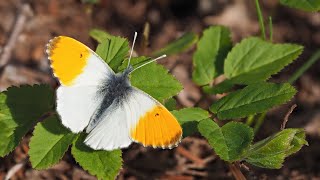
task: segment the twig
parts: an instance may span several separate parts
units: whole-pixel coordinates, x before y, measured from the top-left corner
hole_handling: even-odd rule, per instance
[[[260,7],[259,0],[257,0],[255,1],[256,7],[256,9],[258,16],[259,23],[261,30],[262,35],[261,35],[265,41],[266,39],[265,27],[264,25],[263,14]]]
[[[233,175],[236,180],[246,180],[245,176],[243,174],[240,169],[238,164],[234,163],[233,164],[229,164],[230,171],[231,171]]]
[[[319,60],[320,60],[320,49],[318,49],[311,57],[311,58],[306,62],[293,74],[288,81],[291,85],[292,84],[304,74],[304,72],[308,70],[313,64]]]
[[[281,126],[281,130],[285,129],[286,124],[288,121],[289,117],[293,111],[297,106],[295,103],[293,106],[292,104],[292,106],[286,115],[283,122]]]
[[[23,161],[17,164],[10,168],[10,169],[4,179],[7,180],[11,179],[14,174],[16,173],[26,164],[27,160],[28,159],[24,159]]]
[[[178,153],[184,156],[188,159],[192,161],[197,164],[204,164],[204,161],[198,157],[192,154],[187,150],[183,147],[182,146],[178,146],[177,151]]]
[[[264,113],[261,113],[255,123],[254,129],[254,133],[256,134],[262,125],[265,119],[266,115],[267,112],[262,112]]]
[[[27,18],[32,15],[32,11],[30,5],[28,4],[22,4],[21,7],[20,13],[17,18],[15,25],[14,25],[12,33],[7,43],[3,49],[2,52],[0,59],[0,68],[3,68],[8,62],[11,56],[12,49],[14,48],[14,44],[15,45],[19,35],[22,31],[25,24]]]
[[[142,47],[144,53],[149,46],[149,42],[150,44],[149,40],[150,34],[150,23],[148,22],[147,21],[144,25],[143,35],[142,38],[143,38],[142,41]]]

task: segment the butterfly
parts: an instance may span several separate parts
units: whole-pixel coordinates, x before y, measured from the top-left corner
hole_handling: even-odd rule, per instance
[[[155,148],[172,148],[178,145],[181,140],[182,134],[182,129],[175,117],[160,103],[151,96],[135,87],[131,86],[129,76],[134,70],[128,62],[128,66],[122,73],[115,73],[102,58],[84,44],[70,37],[63,36],[59,36],[50,40],[46,47],[46,51],[54,76],[59,80],[60,84],[56,92],[56,110],[61,120],[62,124],[73,132],[78,133],[84,131],[88,134],[84,142],[93,149],[111,150],[128,147],[133,142],[138,142],[145,146],[151,146]],[[131,49],[130,59],[132,54]]]

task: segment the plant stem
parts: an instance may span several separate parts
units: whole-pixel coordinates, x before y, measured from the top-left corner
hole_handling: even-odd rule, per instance
[[[259,24],[262,32],[262,36],[265,41],[266,39],[265,27],[264,24],[263,17],[259,2],[259,0],[255,0],[256,8],[258,16]]]
[[[254,129],[254,133],[256,134],[260,128],[263,123],[265,119],[266,113],[268,112],[264,112],[260,114],[255,124]]]
[[[245,176],[243,174],[240,169],[238,164],[234,163],[230,164],[229,163],[229,168],[233,175],[236,180],[246,180]]]
[[[316,51],[307,62],[302,65],[291,77],[288,81],[290,84],[293,84],[303,73],[313,65],[316,61],[320,59],[320,49]]]
[[[254,120],[255,116],[256,115],[251,115],[247,117],[246,124],[249,126],[251,126]]]
[[[274,41],[273,40],[273,25],[272,18],[273,17],[269,16],[269,34],[270,42]]]

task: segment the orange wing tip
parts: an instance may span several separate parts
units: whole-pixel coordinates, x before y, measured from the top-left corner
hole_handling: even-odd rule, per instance
[[[149,145],[141,142],[135,139],[131,139],[133,140],[133,142],[141,144],[145,147],[159,148],[166,149],[171,149],[175,148],[181,143],[182,137],[182,132],[180,132],[173,138],[172,139],[172,140],[166,144],[162,145],[157,144]]]
[[[90,53],[90,49],[86,46],[80,42],[70,37],[63,36],[59,36],[50,40],[46,46],[46,51],[48,58],[50,62],[50,66],[53,71],[54,76],[59,79],[60,83],[66,86],[72,85],[75,79],[80,75],[87,64]]]
[[[52,52],[54,51],[52,50],[56,48],[56,44],[60,41],[61,37],[62,36],[58,36],[56,37],[55,37],[49,40],[49,41],[46,45],[46,54],[47,54],[49,59],[51,60],[51,56],[54,54]]]
[[[175,117],[164,107],[161,105],[156,105],[140,117],[138,123],[131,130],[131,138],[135,141],[139,143],[146,147],[150,146],[156,148],[171,149],[175,147],[181,142],[182,134],[182,129]]]
[[[61,38],[61,36],[56,36],[58,37],[55,37],[49,40],[49,41],[46,45],[46,49],[45,51],[48,57],[49,61],[53,61],[52,60],[51,56],[53,55],[53,51],[56,47],[56,44],[59,43],[59,42]],[[59,79],[58,75],[54,72],[56,71],[52,71],[52,72],[54,76],[55,77]],[[51,62],[50,64],[50,68],[53,69],[55,68],[53,66]]]

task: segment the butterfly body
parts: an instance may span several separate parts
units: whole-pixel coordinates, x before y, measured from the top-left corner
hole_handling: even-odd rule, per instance
[[[132,69],[130,65],[123,73],[113,74],[109,76],[108,76],[99,83],[101,84],[98,88],[97,94],[96,95],[96,99],[102,98],[103,99],[94,114],[91,116],[89,124],[87,128],[86,127],[86,132],[90,132],[102,118],[105,111],[111,110],[112,109],[108,109],[111,105],[112,104],[117,107],[122,106],[127,100],[130,94],[133,90],[132,85],[131,87],[128,75]]]
[[[121,73],[115,73],[101,58],[85,45],[69,37],[60,36],[51,40],[47,46],[47,53],[53,70],[53,74],[57,77],[61,85],[57,90],[57,111],[60,116],[62,124],[75,133],[84,131],[88,134],[84,142],[93,149],[99,149],[110,150],[127,147],[134,141],[147,146],[166,148],[171,148],[175,146],[180,142],[182,134],[181,127],[173,115],[160,103],[149,95],[130,85],[129,75],[134,69],[130,66]]]

